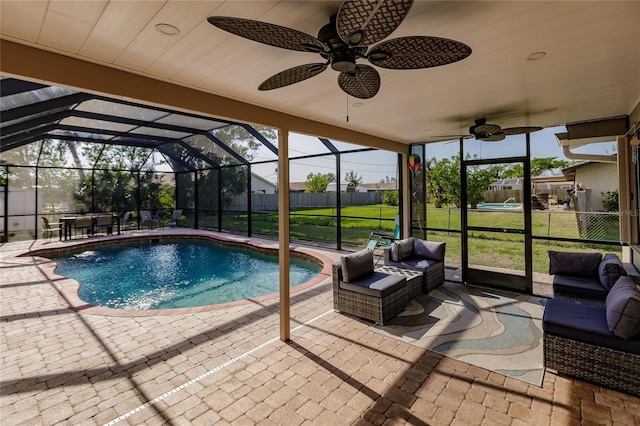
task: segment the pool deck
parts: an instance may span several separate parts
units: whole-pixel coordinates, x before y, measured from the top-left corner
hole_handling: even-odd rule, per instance
[[[0,245],[0,361],[0,425],[35,424],[122,424],[175,425],[250,424],[281,425],[411,424],[415,425],[524,424],[640,424],[640,398],[546,372],[542,389],[369,331],[370,322],[333,312],[330,276],[291,296],[291,341],[279,341],[278,301],[274,298],[199,312],[157,316],[106,316],[67,308],[60,302],[60,283],[45,274],[34,258],[14,256],[31,249],[76,244],[78,240],[63,242],[36,240]],[[331,260],[337,260],[341,252],[317,249]]]

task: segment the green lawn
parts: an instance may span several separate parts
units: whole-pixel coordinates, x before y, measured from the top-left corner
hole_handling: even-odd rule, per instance
[[[523,236],[498,232],[485,232],[471,231],[469,241],[469,262],[475,264],[516,269],[524,269],[524,253]],[[372,231],[393,234],[398,208],[383,205],[346,206],[342,210],[342,242],[364,247]],[[314,208],[291,211],[290,230],[293,237],[305,239],[332,242],[336,242],[336,208]],[[580,238],[575,212],[532,211],[532,234],[539,237]],[[590,244],[565,243],[534,240],[533,256],[534,272],[544,272],[548,270],[548,250],[616,252],[620,254],[621,248],[616,245],[601,246]],[[475,211],[469,213],[469,225],[523,229],[523,213]],[[429,228],[460,230],[460,211],[455,209],[438,209],[427,206],[427,223]],[[459,232],[428,231],[428,239],[447,242],[447,266],[459,266],[461,262],[461,238]],[[278,235],[278,214],[274,213],[254,213],[252,221],[253,232]],[[225,213],[223,217],[223,229],[244,231],[246,224],[247,214]],[[599,239],[618,240],[616,222],[606,221],[598,233]],[[200,226],[217,227],[217,216],[208,217],[201,214],[199,218]],[[425,226],[424,219],[419,226]]]

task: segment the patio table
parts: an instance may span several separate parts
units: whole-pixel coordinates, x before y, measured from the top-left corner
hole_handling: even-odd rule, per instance
[[[64,239],[65,241],[71,237],[71,231],[76,220],[78,216],[65,216],[59,219],[62,224]],[[113,214],[112,223],[115,222],[117,233],[117,235],[120,235],[120,217]],[[93,215],[93,224],[95,227],[97,219],[97,215]],[[107,233],[113,233],[111,231]]]
[[[66,241],[71,234],[71,229],[73,224],[76,220],[77,216],[65,216],[59,219],[62,224],[63,228],[64,240]]]

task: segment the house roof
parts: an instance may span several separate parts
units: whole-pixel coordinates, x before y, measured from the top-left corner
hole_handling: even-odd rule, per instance
[[[397,189],[397,183],[395,182],[386,182],[382,183],[363,183],[359,185],[361,187],[366,189],[381,190],[393,190]]]
[[[289,187],[290,191],[300,191],[302,192],[306,190],[306,182],[290,182]]]

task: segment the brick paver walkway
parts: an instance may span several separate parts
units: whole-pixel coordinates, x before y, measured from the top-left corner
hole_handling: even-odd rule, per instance
[[[108,317],[67,310],[60,302],[56,282],[48,281],[32,258],[13,255],[32,247],[42,247],[42,242],[7,243],[0,248],[1,367],[0,388],[0,425],[23,424],[170,424],[174,425],[251,424],[299,425],[384,424],[442,425],[457,424],[563,424],[638,424],[640,420],[640,399],[547,372],[542,389],[368,331],[371,323],[333,312],[329,279],[292,297],[292,340],[285,343],[278,339],[278,304],[275,300],[186,315],[142,317]],[[323,252],[336,260],[339,253]]]

